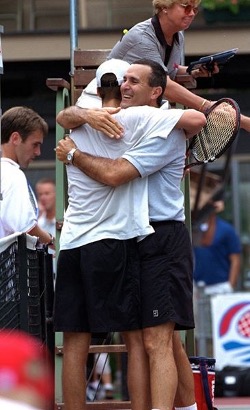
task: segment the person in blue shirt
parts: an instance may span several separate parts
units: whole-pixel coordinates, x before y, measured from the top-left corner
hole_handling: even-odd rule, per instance
[[[220,293],[230,293],[236,288],[240,272],[241,262],[241,246],[240,239],[234,227],[228,222],[216,215],[224,208],[224,204],[221,200],[214,203],[214,210],[207,220],[208,221],[200,225],[201,233],[200,243],[194,247],[195,262],[194,277],[195,284],[199,284],[199,282],[203,282],[205,295],[210,295]]]
[[[200,355],[213,356],[212,340],[213,338],[212,323],[211,298],[215,295],[231,294],[237,286],[238,279],[240,274],[241,260],[241,245],[239,237],[233,225],[216,215],[224,209],[224,200],[213,202],[214,209],[205,222],[200,224],[198,236],[196,231],[193,232],[194,270],[194,297],[195,333],[197,344],[197,353]]]

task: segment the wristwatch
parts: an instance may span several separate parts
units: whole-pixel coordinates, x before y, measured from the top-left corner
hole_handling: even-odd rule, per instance
[[[78,148],[74,148],[72,149],[68,152],[67,157],[68,164],[72,164],[73,162],[74,154],[77,149]]]
[[[51,239],[50,242],[47,243],[48,246],[51,246],[55,244],[55,239],[51,233],[47,233],[49,234]]]

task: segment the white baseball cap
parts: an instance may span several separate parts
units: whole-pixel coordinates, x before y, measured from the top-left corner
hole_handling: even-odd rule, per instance
[[[129,63],[123,60],[117,59],[111,59],[106,61],[99,66],[96,71],[96,74],[97,88],[105,85],[102,83],[102,77],[104,74],[108,74],[110,73],[115,75],[117,80],[117,81],[117,85],[121,85],[125,74],[130,65]],[[115,86],[116,84],[112,83],[108,84],[104,84],[106,85],[104,86]]]

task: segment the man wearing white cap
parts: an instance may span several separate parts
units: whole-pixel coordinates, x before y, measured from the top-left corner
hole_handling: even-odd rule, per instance
[[[112,273],[100,252],[100,246],[106,243],[106,238],[112,238],[119,239],[119,244],[124,243],[124,239],[132,238],[135,232],[130,226],[138,226],[138,216],[143,216],[146,209],[144,202],[145,197],[138,190],[144,178],[136,178],[133,182],[139,184],[133,187],[130,183],[114,188],[99,184],[99,191],[105,189],[104,195],[107,195],[107,189],[112,190],[113,197],[102,197],[101,202],[93,189],[95,182],[79,171],[76,167],[68,166],[69,190],[69,203],[71,203],[73,177],[77,175],[78,181],[82,186],[78,191],[76,205],[78,209],[77,218],[69,223],[71,216],[69,212],[70,208],[66,211],[64,227],[62,233],[61,249],[59,257],[58,270],[64,273],[64,279],[57,277],[56,294],[60,295],[61,302],[56,295],[56,313],[63,309],[62,296],[64,286],[67,294],[71,284],[65,285],[70,272],[85,269],[91,279],[98,265],[103,274],[106,266],[108,270],[105,276],[98,279],[108,283]],[[87,126],[80,127],[72,132],[71,137],[78,147],[70,150],[73,160],[68,156],[66,162],[72,163],[81,151],[100,156],[106,156],[110,158],[119,158],[119,148],[124,151],[130,147],[136,146],[138,141],[150,144],[154,140],[154,150],[152,154],[155,158],[155,171],[161,167],[157,161],[157,153],[164,156],[167,137],[174,127],[186,130],[187,134],[193,135],[205,124],[205,118],[203,114],[190,110],[178,110],[166,111],[147,106],[127,108],[116,114],[116,118],[122,125],[124,129],[124,137],[118,140],[109,140],[99,133],[94,131]],[[65,369],[65,379],[69,377],[70,364],[74,363],[74,371],[76,372],[75,362],[77,357],[81,357],[84,345],[86,355],[89,341],[87,330],[82,326],[82,330],[78,328],[78,332],[82,332],[81,336],[76,334],[72,336],[73,329],[66,329],[57,313],[55,319],[56,330],[65,332],[64,345],[64,355],[67,351],[68,361],[64,357]],[[109,105],[117,106],[120,72],[117,72],[113,61],[104,63],[97,71],[97,84],[102,86],[99,90],[104,106],[109,98]],[[114,329],[114,321],[108,317],[107,322],[102,321],[102,327],[91,327],[95,320],[103,317],[105,303],[100,303],[96,298],[96,303],[101,309],[100,315],[93,304],[91,321],[88,325],[92,331],[117,331],[135,330],[140,328],[140,319],[136,328],[136,311],[133,307],[133,321],[129,323],[123,320],[122,313],[117,319],[116,327]],[[77,233],[80,213],[82,217],[77,241],[82,235],[84,256],[76,267],[67,261],[69,250],[81,245],[72,239],[72,232]],[[166,83],[166,77],[161,67],[154,64],[156,83],[151,87],[152,99],[161,99]],[[73,400],[71,392],[76,386],[69,383],[68,388],[65,388],[64,397],[67,402],[67,409],[83,409],[76,406],[76,399]],[[105,293],[104,300],[110,307],[113,303],[114,313],[123,300],[122,298],[116,306],[116,292],[112,290],[112,294]],[[89,207],[86,203],[91,195],[96,208],[93,214],[92,227],[85,219],[90,216]],[[111,247],[108,255],[117,270],[118,258]],[[133,280],[136,280],[137,270],[137,255],[133,262]],[[79,365],[78,381],[83,379],[79,377],[84,361],[78,361],[77,369]],[[185,147],[185,135],[182,130],[181,135],[182,141],[180,146]],[[65,308],[69,311],[76,298],[74,297]],[[126,306],[126,316],[130,314],[131,298],[130,304]],[[98,288],[96,283],[90,283],[95,293]],[[83,235],[83,228],[86,223],[88,228]],[[78,349],[74,348],[76,338],[78,342]],[[125,282],[127,287],[129,275],[127,274]],[[87,196],[83,198],[83,191],[87,192]],[[86,191],[88,184],[93,188]],[[123,294],[125,301],[128,294]],[[117,94],[111,97],[116,89]],[[85,398],[81,396],[81,404]],[[135,291],[135,281],[132,285]],[[61,147],[57,147],[58,154]],[[127,293],[128,288],[123,287]],[[172,396],[167,400],[172,401]],[[148,218],[145,226],[148,226]],[[85,299],[89,296],[84,294]],[[141,397],[142,402],[146,399]],[[108,323],[110,328],[106,329]],[[120,193],[122,188],[122,198]],[[88,266],[86,256],[89,261]],[[66,265],[70,265],[69,270]]]

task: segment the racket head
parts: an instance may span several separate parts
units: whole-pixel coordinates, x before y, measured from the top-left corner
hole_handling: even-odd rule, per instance
[[[193,156],[198,163],[204,163],[211,162],[220,157],[233,143],[238,133],[240,125],[240,110],[237,102],[230,98],[222,98],[212,105],[205,113],[207,121],[206,125],[201,130],[197,135],[193,137],[192,141],[189,148]]]

